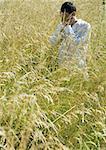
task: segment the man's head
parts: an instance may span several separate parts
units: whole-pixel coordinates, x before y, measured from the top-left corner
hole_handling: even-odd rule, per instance
[[[68,21],[66,20],[70,18],[68,17],[72,17],[69,19],[73,19],[75,17],[76,11],[76,7],[72,4],[74,3],[68,2],[66,2],[62,4],[60,12],[62,19],[62,23],[64,21]]]

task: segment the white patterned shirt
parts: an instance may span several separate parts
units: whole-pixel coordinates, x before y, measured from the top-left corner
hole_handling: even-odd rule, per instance
[[[63,30],[63,24],[61,23],[57,26],[55,31],[50,37],[50,42],[52,46],[56,45],[60,42],[59,52],[58,57],[59,64],[68,64],[68,68],[69,66],[70,65],[75,64],[80,68],[84,68],[86,65],[86,56],[88,44],[90,37],[91,25],[87,22],[81,19],[78,19],[76,23],[71,27],[71,25],[67,25]]]

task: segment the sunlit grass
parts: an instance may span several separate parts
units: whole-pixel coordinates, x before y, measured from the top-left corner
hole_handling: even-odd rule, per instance
[[[1,2],[0,9],[0,83],[0,149],[13,150],[55,150],[97,150],[105,150],[106,144],[106,68],[106,56],[105,47],[106,39],[104,34],[106,30],[105,25],[105,16],[103,11],[102,1],[96,0],[92,1],[76,0],[75,2],[78,8],[78,16],[90,22],[92,29],[91,41],[89,45],[87,67],[88,69],[89,79],[85,80],[81,71],[77,69],[72,69],[71,73],[67,68],[60,68],[57,62],[58,50],[58,46],[54,48],[49,45],[48,39],[59,20],[59,9],[63,0],[55,1],[45,1],[41,0],[37,1],[21,0],[14,1],[14,0]]]

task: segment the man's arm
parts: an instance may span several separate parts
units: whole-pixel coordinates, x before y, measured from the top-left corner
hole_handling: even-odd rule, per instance
[[[61,40],[62,36],[62,32],[61,31],[63,30],[64,26],[61,22],[56,28],[55,32],[51,35],[49,40],[50,44],[54,46]]]
[[[67,37],[68,39],[68,37],[72,39],[73,40],[70,40],[71,42],[69,42],[70,45],[72,41],[73,41],[73,44],[78,47],[76,47],[76,52],[77,60],[79,68],[84,68],[86,65],[86,55],[88,44],[90,38],[90,34],[91,28],[90,24],[84,24],[86,25],[82,25],[81,30],[78,35],[75,35],[75,34],[71,26],[69,25],[64,28],[65,34],[66,32]]]
[[[64,29],[65,34],[68,38],[69,35],[73,40],[75,43],[76,44],[84,43],[87,42],[87,41],[90,37],[90,32],[91,28],[90,24],[87,24],[82,26],[83,29],[82,29],[80,34],[78,35],[75,34],[71,26],[72,25],[67,25]]]

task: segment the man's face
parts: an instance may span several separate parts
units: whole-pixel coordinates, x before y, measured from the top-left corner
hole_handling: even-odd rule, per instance
[[[74,10],[71,14],[70,14],[66,12],[60,12],[60,13],[62,20],[63,24],[65,22],[69,22],[67,21],[71,20],[69,21],[74,20],[76,13]]]

